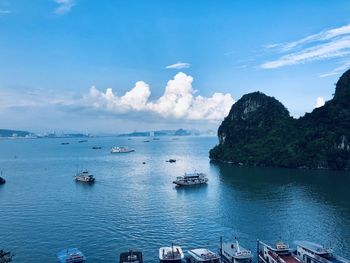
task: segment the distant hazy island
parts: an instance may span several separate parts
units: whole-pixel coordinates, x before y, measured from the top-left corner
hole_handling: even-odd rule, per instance
[[[181,129],[173,130],[166,130],[146,131],[137,131],[130,133],[119,134],[118,136],[123,137],[136,137],[161,136],[192,136],[211,135],[215,135],[214,131],[210,130],[205,131],[193,130],[188,130],[180,128]]]
[[[307,168],[344,170],[350,168],[350,69],[341,76],[336,85],[334,97],[323,106],[312,111],[299,119],[295,119],[290,116],[288,111],[279,101],[260,92],[256,92],[245,95],[233,105],[228,115],[218,129],[219,144],[209,151],[210,160],[247,165],[288,167],[293,168]]]

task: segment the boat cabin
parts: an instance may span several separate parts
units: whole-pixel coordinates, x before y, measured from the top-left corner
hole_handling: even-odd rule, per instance
[[[188,253],[189,255],[186,260],[187,263],[220,263],[220,256],[215,253],[207,249],[205,249],[199,248],[201,249],[197,249],[189,250]]]
[[[120,254],[120,263],[143,263],[142,254],[142,252],[138,251],[131,251],[131,250],[128,252],[124,252]]]
[[[297,257],[304,263],[350,263],[350,261],[340,257],[333,254],[333,250],[330,248],[322,246],[321,245],[306,241],[298,241],[297,243],[296,241],[297,249]]]

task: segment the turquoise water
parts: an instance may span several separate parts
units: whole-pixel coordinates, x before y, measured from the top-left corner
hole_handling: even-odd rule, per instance
[[[350,172],[312,171],[263,168],[253,168],[211,164],[208,159],[208,150],[218,142],[214,137],[191,137],[175,140],[168,138],[144,143],[142,137],[129,140],[125,138],[93,138],[85,143],[78,143],[78,139],[0,140],[0,168],[8,182],[0,188],[0,247],[16,254],[15,262],[56,262],[55,254],[65,247],[79,247],[88,258],[88,262],[117,262],[120,252],[132,249],[141,249],[144,253],[145,262],[157,262],[158,247],[175,243],[183,246],[185,250],[201,246],[217,249],[220,235],[230,238],[239,237],[242,245],[254,250],[257,238],[267,241],[275,241],[280,238],[290,242],[297,240],[308,240],[331,246],[341,255],[350,258]],[[182,189],[176,189],[171,182],[175,177],[194,170],[208,173],[209,182],[207,186]],[[79,168],[87,168],[95,175],[97,182],[91,186],[72,181],[78,164]],[[135,153],[110,155],[109,148],[114,145],[135,148]],[[102,150],[92,150],[91,146],[103,146]],[[178,159],[176,163],[164,162],[170,158]],[[64,141],[69,141],[70,145],[59,145]]]

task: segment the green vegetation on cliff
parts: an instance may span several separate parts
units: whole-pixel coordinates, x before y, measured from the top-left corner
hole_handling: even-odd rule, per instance
[[[245,95],[233,105],[228,115],[218,129],[219,144],[210,151],[210,160],[245,164],[246,165],[294,167],[336,169],[350,169],[350,69],[338,81],[333,99],[327,102],[323,107],[317,108],[298,119],[290,117],[288,110],[277,100],[262,93],[256,92]]]

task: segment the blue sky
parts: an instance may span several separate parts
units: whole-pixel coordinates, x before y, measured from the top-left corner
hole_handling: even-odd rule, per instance
[[[82,0],[0,0],[0,114],[1,128],[29,129],[35,131],[77,131],[87,129],[92,132],[114,132],[181,127],[205,129],[216,129],[233,103],[246,93],[259,90],[280,100],[289,110],[293,116],[301,116],[332,96],[335,83],[343,71],[350,67],[350,1],[240,1],[170,0],[164,1],[106,0],[102,1]]]

